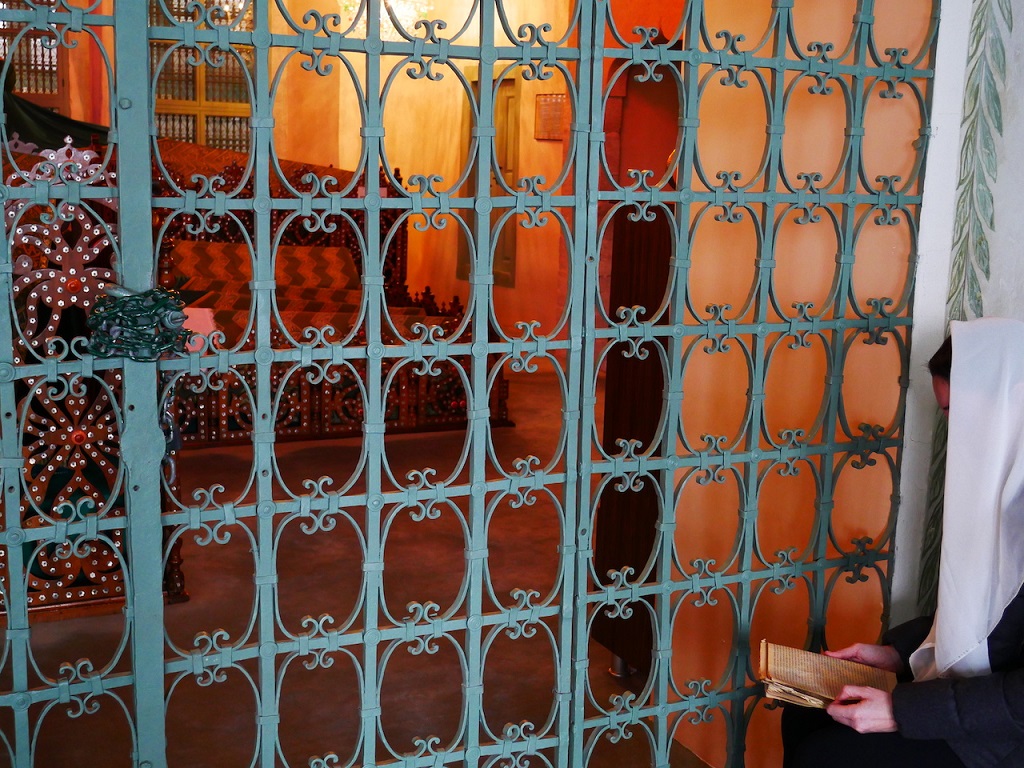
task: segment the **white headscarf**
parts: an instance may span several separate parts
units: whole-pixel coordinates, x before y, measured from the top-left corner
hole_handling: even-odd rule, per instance
[[[929,637],[909,659],[916,680],[938,677],[969,677],[990,673],[987,638],[1024,582],[1024,321],[994,318],[952,323],[952,360],[944,509],[937,611]]]

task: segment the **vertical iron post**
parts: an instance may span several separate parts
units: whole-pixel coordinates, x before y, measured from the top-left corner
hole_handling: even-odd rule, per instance
[[[137,732],[137,765],[141,768],[158,768],[166,764],[166,741],[164,720],[162,554],[160,468],[165,446],[159,423],[157,363],[124,360],[122,457],[126,470],[127,555],[129,567],[126,589],[126,614],[130,626]],[[114,11],[115,70],[114,111],[118,150],[118,169],[129,171],[118,173],[119,233],[123,284],[131,290],[144,291],[154,286],[155,265],[152,230],[150,167],[150,94],[147,67],[139,64],[149,60],[147,6],[144,2],[117,2]]]

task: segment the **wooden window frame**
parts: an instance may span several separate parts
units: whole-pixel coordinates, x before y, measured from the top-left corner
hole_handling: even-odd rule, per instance
[[[199,145],[238,149],[238,147],[226,147],[221,143],[210,143],[211,137],[208,131],[208,119],[220,117],[248,119],[251,115],[251,106],[249,101],[225,101],[207,98],[210,67],[197,65],[189,70],[193,80],[192,86],[194,98],[188,99],[160,97],[157,90],[154,94],[156,116],[176,116],[191,117],[194,121],[194,133],[186,140]],[[156,0],[150,0],[150,23],[167,23],[161,18],[162,13]],[[249,5],[249,25],[244,18],[239,26],[243,29],[251,28],[251,5]],[[160,41],[153,41],[150,45],[160,45]]]
[[[67,53],[63,46],[57,45],[47,49],[53,51],[54,61],[55,87],[53,91],[37,91],[25,89],[26,84],[30,84],[35,80],[34,73],[48,74],[51,70],[48,66],[33,66],[35,62],[31,56],[27,62],[15,60],[11,62],[16,78],[14,93],[39,106],[66,116],[70,116],[69,69]],[[10,45],[22,30],[23,26],[14,22],[0,22],[0,38],[3,42],[0,46],[0,55],[6,56],[10,49]],[[37,30],[31,30],[18,42],[18,50],[23,51],[32,47],[35,41],[40,41],[53,35]],[[0,0],[0,10],[24,10],[29,7],[20,0]],[[46,4],[55,5],[58,0],[36,0],[37,4]]]

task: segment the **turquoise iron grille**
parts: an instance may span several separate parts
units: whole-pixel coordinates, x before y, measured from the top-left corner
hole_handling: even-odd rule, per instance
[[[0,695],[0,760],[24,768],[100,711],[118,713],[132,765],[162,766],[189,735],[169,726],[186,688],[210,692],[238,680],[230,705],[252,713],[245,764],[257,766],[596,766],[629,738],[643,745],[641,765],[666,766],[689,730],[723,722],[728,765],[759,764],[747,727],[763,713],[748,649],[758,604],[768,595],[801,588],[808,594],[808,644],[820,646],[834,589],[876,575],[886,616],[895,491],[881,536],[842,540],[830,522],[840,476],[850,468],[882,465],[897,488],[913,277],[893,296],[856,294],[857,241],[866,226],[913,226],[918,221],[937,4],[919,53],[878,48],[873,0],[859,0],[846,50],[796,44],[793,0],[774,0],[761,42],[708,27],[703,1],[689,2],[675,29],[625,28],[614,2],[579,2],[566,13],[568,32],[513,19],[500,0],[473,5],[472,22],[425,23],[383,40],[379,32],[387,3],[342,4],[357,21],[270,0],[234,4],[225,15],[195,3],[96,2],[85,8],[66,2],[0,6],[0,18],[66,53],[80,43],[94,47],[109,85],[111,143],[92,160],[58,158],[29,178],[6,178],[2,283],[11,310],[0,315],[3,499],[3,599],[7,614]],[[72,318],[105,279],[141,293],[157,284],[157,255],[177,219],[200,241],[232,226],[247,256],[242,279],[252,294],[241,335],[201,337],[195,351],[150,362],[90,355]],[[215,69],[231,56],[250,96],[251,155],[236,177],[174,178],[151,129],[160,63],[150,49],[187,51],[193,66]],[[272,137],[280,115],[278,68],[289,56],[320,76],[347,71],[358,85],[361,150],[352,182],[314,172],[298,186],[285,183]],[[282,228],[293,225],[315,235],[339,225],[351,227],[360,257],[358,322],[351,328],[289,333],[274,298],[283,286],[275,268]],[[570,111],[563,176],[494,187],[497,86],[491,78],[462,78],[472,65],[532,78],[564,77]],[[415,175],[402,184],[388,164],[385,113],[397,81],[425,85],[444,76],[464,83],[472,117],[470,157],[462,180]],[[164,462],[164,411],[172,398],[233,387],[251,435],[251,466],[241,492],[214,485],[184,494]],[[399,325],[383,258],[404,225],[430,233],[454,227],[471,253],[465,319],[442,329]],[[73,571],[102,550],[114,575],[96,582],[99,597],[125,596],[124,612],[108,618],[118,639],[105,662],[69,649],[67,664],[43,664],[36,638],[53,636],[28,609],[42,559]],[[363,434],[355,472],[294,484],[280,468],[278,431],[297,386],[345,378],[356,393]],[[566,310],[550,333],[526,321],[510,330],[496,319],[493,254],[504,221],[559,230],[567,266]],[[387,426],[399,375],[432,381],[441,370],[453,372],[466,401],[465,447],[452,473],[433,472],[429,453],[404,477],[392,467]],[[164,569],[185,539],[198,550],[252,553],[233,561],[243,616],[237,630],[205,625],[183,639],[174,634],[174,607],[164,607]],[[563,402],[556,455],[505,462],[494,452],[490,401],[500,370],[529,377],[539,365],[554,372]],[[624,81],[674,83],[679,107],[673,159],[661,171],[619,175],[609,158],[611,102]],[[383,698],[400,653],[428,666],[447,655],[460,675],[459,725],[445,739],[421,732],[405,746],[389,739]],[[461,585],[450,604],[389,601],[388,540],[401,525],[428,526],[440,519],[454,522]],[[355,556],[340,564],[359,573],[348,615],[313,612],[302,622],[290,621],[279,561],[296,536],[312,544],[341,530],[356,544]],[[350,749],[290,754],[283,703],[300,667],[315,677],[350,668],[358,684],[343,717],[361,725]],[[711,84],[760,90],[766,119],[764,153],[753,173],[704,165],[698,142],[702,100]],[[601,285],[613,225],[628,214],[632,224],[664,221],[672,248],[660,306],[610,306]],[[521,587],[498,594],[491,575],[495,520],[541,501],[551,507],[559,570],[548,593]],[[822,95],[837,90],[846,108],[841,170],[832,181],[786,168],[782,150],[794,77]],[[748,223],[756,231],[755,277],[743,305],[698,304],[693,278],[695,233],[711,217],[724,224]],[[551,711],[538,722],[493,723],[485,716],[490,672],[505,641],[535,643],[551,656]],[[740,352],[746,369],[745,412],[736,435],[691,435],[685,427],[683,382],[694,359]],[[775,282],[779,222],[832,222],[837,248],[832,288],[822,304],[784,305]],[[659,362],[661,415],[652,436],[603,444],[601,375],[612,358]],[[765,416],[768,373],[781,348],[823,350],[825,389],[811,429],[770,430]],[[737,533],[728,557],[681,559],[675,544],[686,486],[728,483],[738,488]],[[649,624],[652,670],[639,692],[601,700],[592,682],[606,661],[592,657],[595,621],[625,622],[632,615]],[[862,160],[867,102],[882,96],[912,100],[921,115],[910,176],[870,176]],[[758,543],[762,488],[768,475],[813,476],[816,516],[808,547],[766,553]],[[896,412],[891,424],[852,423],[846,412],[845,367],[855,345],[895,347],[899,365]],[[719,605],[732,612],[729,663],[690,680],[673,674],[673,632],[682,608]],[[616,494],[655,500],[651,550],[599,571],[600,507]],[[74,276],[52,249],[78,215],[108,250]],[[5,167],[26,169],[24,156],[6,154]]]

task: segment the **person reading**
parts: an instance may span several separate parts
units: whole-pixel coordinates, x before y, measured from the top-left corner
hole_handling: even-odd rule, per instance
[[[938,599],[935,617],[922,617],[888,630],[880,645],[859,643],[828,654],[897,673],[900,680],[891,693],[871,687],[846,686],[825,711],[786,705],[782,722],[785,768],[843,768],[847,766],[957,768],[1024,766],[1024,456],[1024,323],[1014,320],[987,318],[952,324],[951,334],[929,362],[936,399],[948,418],[948,441]]]

